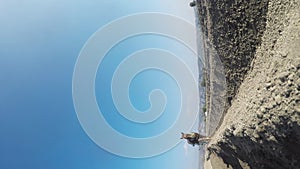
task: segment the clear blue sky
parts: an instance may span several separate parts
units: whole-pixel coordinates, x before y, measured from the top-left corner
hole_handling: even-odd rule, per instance
[[[158,156],[142,159],[134,159],[117,156],[103,150],[90,139],[80,125],[75,112],[72,97],[72,79],[75,63],[80,51],[85,43],[92,34],[104,25],[120,17],[141,12],[163,12],[181,17],[192,23],[194,22],[193,9],[188,6],[189,0],[156,0],[150,1],[130,0],[118,1],[114,0],[108,1],[75,1],[67,0],[63,1],[53,0],[0,0],[0,135],[0,169],[117,169],[121,168],[136,169],[144,168],[149,169],[159,168],[166,169],[174,169],[197,168],[198,162],[198,148],[189,147],[183,142],[179,144],[173,149]],[[137,109],[144,110],[149,107],[146,97],[151,89],[157,87],[158,83],[150,84],[146,77],[156,77],[161,84],[160,88],[174,97],[170,97],[170,104],[166,111],[174,111],[179,102],[177,98],[179,92],[174,80],[161,72],[153,71],[147,71],[142,75],[136,77],[130,87],[132,102]],[[167,114],[151,125],[143,128],[144,133],[140,131],[139,124],[127,124],[128,128],[123,128],[117,125],[126,122],[120,118],[114,118],[118,115],[104,114],[107,120],[114,128],[120,132],[133,137],[149,137],[158,134],[166,129],[175,119],[177,115]],[[147,47],[157,47],[170,48],[172,43],[169,39],[149,35],[142,38],[138,37],[127,40],[127,47],[121,45],[109,54],[113,56],[120,52],[124,53]],[[112,101],[100,94],[108,90],[102,80],[111,76],[110,64],[103,64],[109,67],[99,67],[96,82],[96,92],[98,104],[104,109],[112,109]],[[106,60],[110,63],[121,62],[117,59]],[[152,40],[161,42],[153,45]],[[196,64],[191,69],[196,72]],[[146,43],[139,43],[146,40]]]

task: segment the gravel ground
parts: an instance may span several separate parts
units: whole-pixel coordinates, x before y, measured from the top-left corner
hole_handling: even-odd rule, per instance
[[[206,157],[205,168],[252,168],[256,169],[271,168],[288,168],[295,169],[300,168],[300,9],[300,0],[292,0],[249,1],[233,0],[215,0],[207,2],[198,1],[203,29],[206,36],[215,48],[223,63],[227,84],[227,107],[223,121],[214,133],[211,141],[207,146],[208,151]]]

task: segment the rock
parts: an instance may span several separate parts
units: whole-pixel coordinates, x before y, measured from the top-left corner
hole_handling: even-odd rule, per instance
[[[230,128],[233,132],[236,128],[234,124],[233,123],[230,127]]]
[[[269,82],[265,84],[267,91],[270,87],[274,86],[274,83]]]
[[[262,113],[266,113],[266,111],[267,111],[265,107],[261,107],[260,110]]]
[[[289,79],[287,83],[290,88],[293,84],[294,83],[290,80]]]
[[[286,89],[283,94],[284,94],[285,98],[291,97],[290,96],[290,95],[292,91],[292,89]]]
[[[257,114],[257,118],[262,119],[263,118],[263,114],[259,113]]]
[[[288,77],[288,79],[292,81],[296,78],[296,74],[295,73],[291,73]]]
[[[276,90],[276,86],[274,86],[270,88],[269,91],[274,92]]]
[[[286,50],[282,50],[280,53],[281,57],[286,58],[289,53],[287,49]]]
[[[294,107],[294,110],[298,113],[300,113],[300,105],[298,105]]]
[[[277,142],[276,138],[272,135],[270,135],[268,139],[271,141]],[[274,149],[274,148],[273,147],[273,149]]]
[[[260,105],[262,105],[265,101],[263,98],[259,100]]]
[[[297,70],[296,66],[295,66],[292,64],[291,63],[288,67],[288,70],[294,72],[298,71]]]
[[[253,136],[255,139],[260,139],[260,136],[255,132],[254,131]]]
[[[276,95],[278,96],[275,96],[275,101],[278,106],[282,101],[282,99],[280,95]]]
[[[284,72],[280,73],[277,77],[281,80],[279,81],[284,82],[286,81],[289,74],[289,72]]]
[[[296,81],[297,88],[298,92],[300,89],[300,78]]]

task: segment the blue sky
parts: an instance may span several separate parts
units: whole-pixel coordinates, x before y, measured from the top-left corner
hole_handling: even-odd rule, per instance
[[[181,169],[186,168],[197,168],[198,160],[198,148],[187,147],[183,141],[173,149],[163,154],[151,158],[135,159],[120,157],[103,150],[90,139],[80,125],[75,112],[72,97],[72,78],[75,64],[80,51],[85,43],[92,34],[106,24],[120,17],[141,12],[163,12],[181,17],[192,23],[194,22],[193,9],[188,6],[189,1],[183,0],[165,0],[141,1],[137,0],[117,1],[74,1],[68,0],[64,1],[52,0],[39,1],[35,0],[0,0],[0,135],[0,169],[7,169],[93,169],[144,168],[148,169],[163,168]],[[116,114],[104,114],[107,120],[114,128],[120,132],[133,137],[149,137],[158,134],[167,128],[178,115],[167,112],[175,112],[178,104],[179,91],[173,79],[162,73],[152,70],[139,75],[134,79],[130,88],[130,94],[133,105],[138,109],[145,110],[150,106],[145,98],[151,89],[158,87],[165,91],[169,97],[166,113],[156,122],[143,126],[144,133],[140,130],[141,124],[127,124],[128,128],[121,128],[118,124],[127,122],[119,118],[115,118]],[[96,80],[96,93],[98,104],[104,109],[113,109],[108,97],[100,94],[107,91],[103,82],[110,78],[110,66],[120,61],[116,59],[109,59],[118,52],[127,53],[146,47],[155,47],[170,48],[172,43],[168,38],[150,36],[138,37],[126,40],[126,48],[120,44],[108,54],[107,64],[99,68]],[[191,62],[191,69],[196,73],[197,68],[190,59],[185,62]],[[158,83],[150,83],[148,79],[154,78],[161,79]],[[185,49],[176,48],[178,53],[185,52]],[[154,45],[151,45],[153,41],[160,41]]]

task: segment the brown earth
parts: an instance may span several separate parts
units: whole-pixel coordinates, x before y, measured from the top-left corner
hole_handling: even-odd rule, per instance
[[[253,0],[244,1],[240,0],[198,0],[196,4],[199,10],[200,19],[204,36],[210,44],[204,44],[208,60],[212,58],[211,54],[216,52],[224,66],[224,72],[226,80],[226,105],[224,111],[225,115],[215,132],[211,132],[212,140],[207,146],[207,152],[205,164],[205,168],[240,168],[269,169],[288,168],[295,169],[300,168],[300,0],[263,0],[259,1]],[[207,91],[211,92],[212,80],[208,78]],[[208,69],[214,67],[208,63]],[[207,98],[212,97],[208,92]]]

